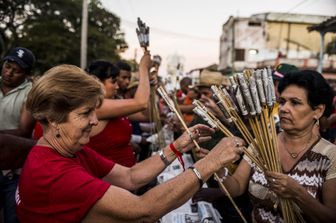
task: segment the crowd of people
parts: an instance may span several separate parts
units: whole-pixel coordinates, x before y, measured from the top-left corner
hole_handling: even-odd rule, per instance
[[[58,65],[46,71],[37,79],[32,72],[36,60],[32,51],[23,47],[15,47],[3,58],[0,81],[0,223],[47,222],[156,222],[163,216],[189,200],[211,202],[220,213],[224,222],[243,222],[226,195],[212,176],[216,173],[235,200],[248,222],[284,222],[284,217],[280,207],[274,208],[278,198],[286,198],[297,206],[304,220],[308,222],[336,222],[336,198],[332,191],[336,181],[336,163],[334,93],[321,74],[311,70],[301,70],[290,64],[281,64],[274,68],[273,77],[277,100],[274,111],[277,123],[277,142],[282,173],[261,170],[243,151],[249,146],[236,128],[227,121],[213,94],[211,86],[223,86],[223,73],[201,69],[198,82],[187,76],[180,80],[180,90],[171,94],[189,127],[189,131],[184,130],[175,115],[168,112],[168,108],[164,101],[154,90],[163,84],[158,75],[159,63],[145,50],[136,73],[126,61],[95,60],[84,70],[72,65]],[[181,161],[182,153],[191,153],[195,163],[179,175],[164,183],[157,184],[155,178],[177,158]],[[228,137],[213,129],[200,117],[193,113],[195,99],[200,100],[235,136]],[[153,128],[160,131],[153,141]],[[194,141],[200,144],[201,150],[197,150]],[[168,130],[173,137],[164,137]],[[162,135],[165,139],[163,144],[159,142]],[[153,121],[153,111],[157,111],[156,117]]]

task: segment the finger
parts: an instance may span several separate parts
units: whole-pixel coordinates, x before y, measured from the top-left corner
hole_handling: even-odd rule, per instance
[[[273,178],[279,180],[283,178],[283,175],[279,173],[275,172],[268,171],[267,173],[266,171],[266,176],[270,177],[268,178]]]
[[[234,137],[234,142],[235,140],[236,144],[240,144],[238,145],[241,146],[246,145],[245,141],[242,139],[238,137]]]
[[[206,149],[202,148],[197,152],[199,153],[208,154],[210,151]]]
[[[242,155],[244,153],[245,147],[241,146],[237,147],[236,148],[238,152],[238,154]]]
[[[200,124],[199,124],[195,126],[199,131],[202,135],[209,135],[214,133],[216,131],[208,126]]]
[[[212,137],[210,136],[205,136],[198,138],[197,142],[201,143],[206,142],[212,139]]]

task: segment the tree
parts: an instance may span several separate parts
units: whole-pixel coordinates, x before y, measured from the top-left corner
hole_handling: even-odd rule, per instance
[[[18,0],[14,1],[10,0],[1,0],[0,9],[0,53],[1,59],[5,53],[17,43],[18,36],[20,32],[20,29],[25,20],[28,15],[28,11],[25,10],[25,6],[30,2],[27,0]]]
[[[14,41],[16,45],[20,45],[31,49],[37,57],[36,72],[41,73],[55,65],[64,63],[73,64],[79,66],[80,62],[80,45],[82,0],[52,0],[54,1],[37,0],[23,1],[24,3],[25,12],[21,13],[24,20],[20,29],[16,30],[17,39]],[[127,45],[124,39],[124,35],[120,30],[120,19],[115,15],[103,8],[100,0],[92,0],[89,5],[88,51],[88,61],[102,58],[113,61],[120,59],[118,53],[122,50],[126,49]]]

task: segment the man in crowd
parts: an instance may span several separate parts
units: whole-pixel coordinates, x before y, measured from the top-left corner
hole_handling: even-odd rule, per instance
[[[21,138],[10,135],[22,136],[30,139],[34,125],[34,120],[30,113],[25,108],[25,102],[32,85],[31,81],[28,80],[35,62],[35,57],[30,50],[22,47],[16,47],[9,52],[3,59],[3,63],[1,71],[0,84],[0,124],[0,136],[1,144],[0,151],[4,157],[9,157],[10,154],[13,159],[13,154],[18,155],[17,160],[21,160],[21,164],[3,165],[0,171],[0,209],[3,209],[4,223],[12,223],[17,222],[16,214],[15,193],[20,173],[20,169],[15,169],[22,165],[29,149],[22,154],[20,152],[12,150],[8,154],[8,148],[14,148],[10,142],[16,141],[16,147],[20,148]],[[28,144],[23,138],[23,147]],[[32,145],[33,141],[29,141],[28,146]]]
[[[119,77],[118,75],[117,82],[119,87],[118,92],[118,97],[123,98],[125,98],[124,95],[126,92],[131,79],[131,66],[127,63],[123,61],[120,61],[116,63],[116,66],[119,68],[120,72]]]
[[[208,188],[202,188],[199,192],[195,194],[193,200],[196,201],[204,201],[211,202],[214,206],[220,213],[223,218],[223,221],[228,222],[241,222],[241,218],[233,206],[230,201],[220,189],[217,182],[210,178],[207,182]],[[225,118],[213,99],[213,93],[211,89],[212,85],[218,86],[222,85],[224,80],[223,75],[219,72],[210,71],[205,69],[200,73],[199,83],[196,85],[200,96],[200,101],[214,114],[225,123],[230,130],[233,134],[239,136],[239,133],[236,129],[229,125],[227,125]],[[250,219],[251,206],[247,194],[242,195],[233,199],[236,200],[235,201],[244,215],[246,219]],[[225,136],[221,131],[216,131],[216,133],[212,136],[212,140],[205,143],[200,144],[201,147],[210,150]],[[200,116],[195,115],[194,119],[191,123],[190,126],[197,124],[208,124]],[[236,167],[236,163],[227,167],[232,173]]]

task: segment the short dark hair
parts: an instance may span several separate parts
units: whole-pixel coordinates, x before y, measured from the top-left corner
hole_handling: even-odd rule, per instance
[[[189,77],[183,77],[180,82],[180,85],[186,85],[187,86],[192,84],[192,79]]]
[[[125,70],[131,72],[131,67],[128,63],[123,61],[120,61],[115,64],[120,70]]]
[[[332,112],[332,103],[334,95],[332,89],[322,75],[318,72],[311,70],[303,70],[301,71],[297,71],[286,74],[283,79],[281,79],[278,86],[278,90],[280,94],[290,85],[296,85],[303,88],[307,91],[307,97],[308,103],[313,110],[320,104],[325,105],[325,110],[323,116],[329,117]]]
[[[100,81],[103,81],[109,78],[115,78],[119,75],[120,71],[119,68],[114,65],[110,62],[103,60],[97,60],[93,62],[92,62],[86,70],[89,74],[96,76]]]

